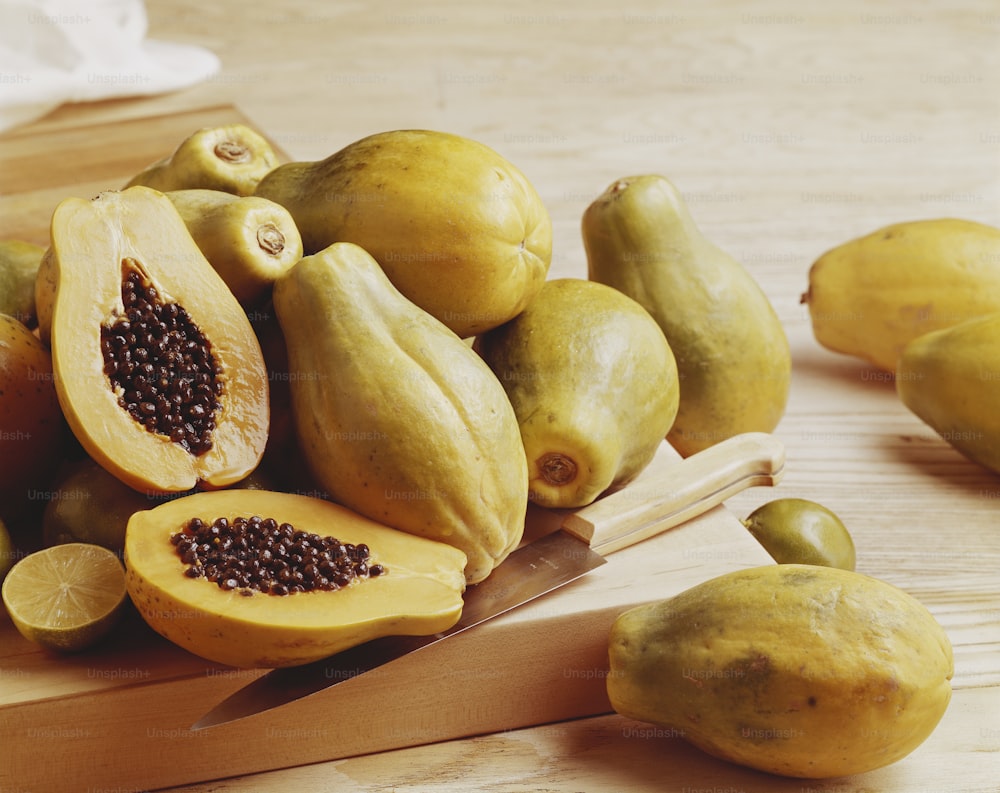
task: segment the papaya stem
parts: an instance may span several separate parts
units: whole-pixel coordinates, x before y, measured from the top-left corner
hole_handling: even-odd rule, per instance
[[[574,480],[577,475],[578,467],[574,460],[559,452],[550,452],[537,459],[537,464],[542,479],[548,484],[555,486],[562,486]]]
[[[216,144],[213,151],[216,157],[227,162],[240,163],[251,161],[252,153],[248,147],[238,141],[228,140],[223,140]]]
[[[285,246],[285,238],[281,231],[273,224],[269,223],[260,226],[257,231],[257,239],[259,247],[267,253],[273,255],[277,255],[282,252]]]

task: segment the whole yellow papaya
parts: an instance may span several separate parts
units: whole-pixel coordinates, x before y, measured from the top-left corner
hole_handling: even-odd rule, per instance
[[[894,372],[903,348],[908,342],[928,332],[953,325],[976,316],[1000,310],[1000,228],[952,217],[894,223],[832,248],[820,256],[809,269],[808,289],[800,299],[808,308],[815,339],[826,349],[863,359],[885,371]]]
[[[949,639],[931,613],[909,594],[879,579],[833,567],[780,563],[720,575],[666,600],[638,606],[620,615],[613,625],[609,645],[610,671],[606,686],[613,708],[623,715],[677,730],[686,740],[715,757],[767,772],[799,778],[823,778],[862,773],[901,760],[933,732],[950,703],[953,654]]]
[[[967,458],[995,472],[1000,472],[1000,387],[1000,313],[992,313],[924,334],[908,343],[903,349],[895,376],[896,391],[904,405]]]
[[[300,233],[286,208],[255,195],[238,196],[224,191],[204,189],[189,189],[165,192],[178,211],[199,248],[233,293],[242,306],[247,309],[257,308],[269,299],[274,281],[302,257],[303,251]]]
[[[548,280],[528,307],[514,319],[478,337],[478,350],[502,382],[517,416],[528,462],[531,500],[546,507],[571,508],[590,504],[607,489],[623,486],[647,467],[678,413],[679,395],[677,369],[673,353],[655,320],[635,301],[611,287],[585,279],[565,278]]]
[[[171,154],[153,163],[130,179],[124,187],[140,185],[163,191],[191,189],[214,189],[241,195],[251,195],[262,177],[280,163],[278,155],[268,140],[252,128],[241,122],[218,126],[201,128],[182,140]]]
[[[496,376],[472,348],[440,322],[401,295],[367,251],[352,243],[336,243],[302,260],[274,283],[273,302],[287,348],[292,408],[300,446],[319,485],[335,501],[385,525],[452,545],[466,553],[468,583],[480,582],[516,547],[523,533],[528,496],[527,462],[514,411]]]
[[[287,207],[300,230],[306,254],[312,254],[335,242],[348,241],[361,246],[378,261],[397,290],[462,337],[471,337],[516,316],[537,292],[546,277],[551,260],[552,230],[550,216],[538,193],[518,168],[486,145],[459,135],[429,130],[394,130],[374,134],[354,142],[321,161],[285,163],[272,171],[256,187],[256,194]]]
[[[653,174],[618,179],[584,211],[582,229],[590,279],[615,287],[641,304],[658,321],[676,358],[680,381],[680,406],[667,440],[685,457],[741,432],[772,432],[784,414],[790,386],[791,358],[788,340],[771,303],[749,272],[735,259],[704,236],[695,223],[678,189],[665,177]]]

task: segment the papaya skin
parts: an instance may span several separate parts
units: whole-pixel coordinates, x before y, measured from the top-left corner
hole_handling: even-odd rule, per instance
[[[668,600],[638,606],[618,616],[609,639],[610,673],[606,683],[613,709],[626,716],[677,730],[687,741],[718,758],[769,773],[798,778],[827,778],[862,773],[897,762],[915,749],[933,732],[950,703],[954,665],[951,643],[936,619],[916,599],[890,584],[856,572],[825,566],[778,564],[727,573],[689,589]]]
[[[56,393],[50,352],[28,327],[14,317],[0,314],[0,502],[25,501],[29,490],[36,488],[46,489],[48,480],[55,472],[68,445],[66,441],[68,434]],[[8,503],[3,503],[4,509],[10,508]]]
[[[522,535],[528,495],[527,462],[514,411],[494,373],[467,343],[396,290],[372,256],[353,243],[335,243],[317,254],[305,257],[274,285],[273,302],[286,343],[292,408],[300,447],[318,485],[333,500],[387,526],[454,545],[467,555],[467,583],[482,581],[518,544]]]
[[[31,329],[37,325],[37,314],[35,306],[34,285],[45,248],[30,242],[14,239],[0,241],[0,314],[10,315]]]
[[[256,194],[287,207],[300,230],[306,254],[313,254],[335,242],[352,242],[362,247],[378,261],[397,290],[462,337],[471,337],[512,318],[526,306],[546,278],[551,260],[552,225],[546,206],[522,172],[491,148],[462,136],[429,130],[392,130],[361,138],[321,161],[286,163],[274,169],[257,185]]]
[[[800,301],[808,307],[814,336],[820,345],[832,351],[862,359],[885,371],[894,372],[905,344],[928,332],[957,324],[967,319],[1000,310],[1000,228],[959,218],[937,218],[892,224],[832,248],[819,257],[809,269],[808,286]]]
[[[419,538],[378,524],[330,502],[305,496],[258,490],[221,490],[184,496],[150,510],[135,512],[128,522],[125,539],[126,584],[131,599],[146,622],[161,635],[191,652],[215,662],[246,668],[292,666],[317,660],[379,636],[432,634],[450,628],[460,617],[463,605],[465,555],[451,546]],[[247,596],[239,590],[224,591],[206,578],[189,578],[170,538],[193,516],[209,521],[222,516],[230,520],[253,515],[290,523],[298,530],[335,537],[343,543],[370,545],[370,564],[383,564],[388,571],[381,576],[356,580],[340,590],[303,592],[280,596],[257,592]]]
[[[238,123],[199,129],[183,140],[172,153],[132,177],[123,187],[144,186],[161,191],[204,188],[228,192],[238,195],[251,195],[262,177],[279,164],[280,159],[268,140],[247,125]]]
[[[503,384],[517,416],[529,464],[530,499],[543,506],[561,508],[586,506],[607,490],[620,488],[637,476],[652,459],[675,419],[679,402],[677,367],[672,352],[655,320],[635,301],[613,288],[585,279],[564,278],[547,281],[529,306],[513,320],[477,338],[478,351]]]
[[[1000,420],[996,408],[1000,394],[1000,313],[992,313],[922,335],[907,344],[903,349],[895,376],[895,385],[898,397],[907,408],[964,456],[994,472],[1000,473]]]
[[[700,232],[676,187],[662,175],[649,174],[617,179],[585,210],[581,225],[590,279],[618,289],[641,304],[658,322],[675,356],[680,378],[680,406],[667,440],[685,457],[741,432],[772,432],[783,417],[791,385],[791,352],[785,332],[767,296],[744,267]]]
[[[167,196],[178,211],[199,248],[226,283],[242,306],[249,310],[259,307],[268,300],[275,280],[297,262],[303,253],[301,237],[289,212],[275,203],[256,196],[238,196],[218,190],[193,189],[166,192]]]
[[[162,193],[142,186],[102,193],[92,200],[67,198],[56,207],[51,224],[50,266],[55,287],[50,334],[56,392],[67,422],[87,454],[132,488],[148,493],[184,492],[199,484],[209,487],[224,487],[245,478],[259,463],[267,440],[269,412],[267,373],[258,342],[244,310],[198,249],[173,205]],[[196,456],[165,436],[148,431],[120,406],[105,371],[100,327],[123,312],[122,284],[128,270],[147,275],[165,302],[179,302],[207,338],[226,385],[210,450]]]

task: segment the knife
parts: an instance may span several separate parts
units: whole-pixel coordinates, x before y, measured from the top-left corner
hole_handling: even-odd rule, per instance
[[[191,726],[192,731],[209,728],[268,711],[370,672],[411,653],[424,649],[566,585],[606,562],[603,556],[648,539],[720,505],[726,498],[754,485],[777,485],[784,471],[784,446],[768,433],[752,432],[734,436],[682,460],[660,454],[631,484],[575,511],[557,511],[558,529],[526,543],[511,553],[485,580],[466,589],[460,621],[446,631],[427,636],[389,636],[373,640],[309,664],[271,670],[230,695]]]

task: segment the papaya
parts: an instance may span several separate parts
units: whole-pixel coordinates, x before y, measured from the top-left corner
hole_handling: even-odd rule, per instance
[[[742,432],[772,432],[783,417],[790,389],[791,353],[785,332],[767,296],[741,263],[702,234],[677,188],[664,176],[649,174],[618,179],[586,208],[581,227],[590,279],[616,288],[640,303],[658,322],[676,358],[680,381],[680,405],[666,440],[684,457]]]
[[[550,216],[538,193],[520,170],[487,145],[458,135],[429,130],[394,130],[376,133],[349,144],[323,160],[284,163],[265,175],[255,192],[288,208],[302,236],[305,253],[313,254],[336,242],[354,242],[375,257],[399,292],[461,336],[470,338],[513,317],[526,306],[546,278],[551,261],[552,229]]]
[[[477,337],[477,349],[501,382],[515,411],[529,465],[530,499],[541,506],[563,508],[586,506],[609,489],[618,489],[634,479],[652,459],[674,421],[679,405],[678,373],[674,356],[658,324],[642,306],[614,288],[578,277],[548,280],[528,307],[514,319]]]
[[[149,493],[181,492],[197,486],[222,487],[238,482],[256,468],[267,442],[269,410],[267,373],[260,348],[246,313],[198,248],[173,204],[160,192],[142,186],[105,192],[90,200],[66,198],[56,207],[51,222],[47,275],[54,287],[49,335],[56,394],[71,431],[92,458],[132,488]]]
[[[912,752],[933,732],[950,703],[954,663],[951,642],[931,613],[914,597],[882,580],[835,567],[778,563],[726,573],[685,590],[674,597],[633,607],[617,617],[610,632],[607,690],[613,708],[624,716],[673,729],[690,743],[713,756],[765,772],[797,778],[826,778],[862,773],[894,763]]]
[[[391,283],[375,259],[360,246],[339,242],[303,259],[274,284],[273,302],[287,347],[291,402],[299,445],[319,486],[335,501],[384,525],[456,546],[468,557],[466,573],[469,584],[483,580],[518,544],[523,533],[528,496],[527,460],[514,411],[500,382],[474,349],[439,321],[403,296]]]
[[[274,280],[299,260],[303,253],[301,237],[288,211],[275,203],[253,195],[237,196],[220,190],[191,189],[165,192],[178,211],[199,248],[245,309],[253,310],[269,300]]]
[[[126,587],[133,604],[148,625],[170,641],[199,656],[218,663],[247,668],[292,666],[318,660],[379,636],[433,634],[450,628],[460,617],[463,605],[465,556],[457,548],[383,526],[332,502],[300,495],[256,490],[226,490],[194,493],[133,514],[127,524],[125,542]]]
[[[35,328],[37,321],[34,293],[34,285],[45,247],[19,239],[0,240],[0,313],[14,318],[30,328]]]
[[[55,479],[41,518],[41,527],[44,546],[78,542],[99,545],[115,552],[120,556],[123,552],[126,528],[129,519],[134,512],[150,509],[158,503],[155,499],[128,486],[90,458],[86,457],[70,465]]]
[[[14,317],[0,314],[0,504],[6,517],[11,518],[14,501],[23,502],[31,497],[34,489],[47,490],[47,482],[57,469],[64,451],[67,431],[55,388],[51,353],[28,327]]]
[[[1000,227],[957,218],[936,218],[891,224],[831,248],[816,259],[809,269],[807,290],[800,299],[807,306],[815,340],[826,349],[867,361],[883,371],[894,372],[903,347],[918,336],[983,314],[1000,311]]]
[[[1000,473],[1000,419],[996,407],[1000,398],[1000,311],[971,319],[949,327],[931,331],[911,341],[904,347],[895,372],[895,389],[903,405],[965,457],[994,472]]]
[[[169,155],[151,164],[130,178],[124,187],[144,186],[163,191],[204,188],[228,192],[238,195],[251,195],[262,177],[280,163],[277,153],[267,139],[247,125],[240,123],[201,128],[183,139]]]

